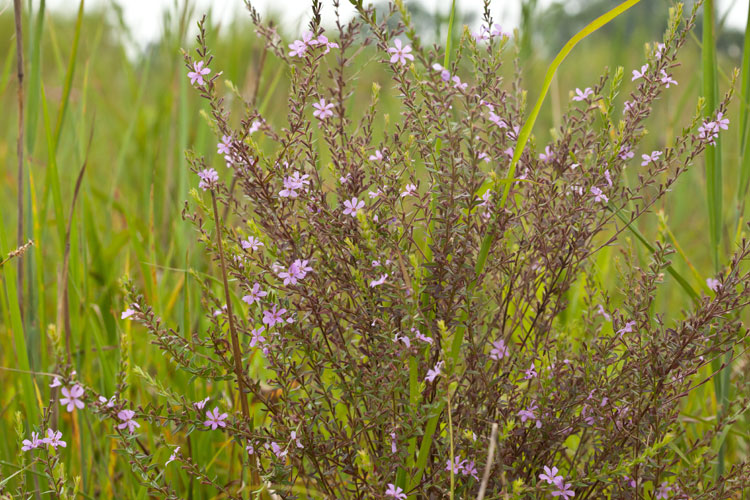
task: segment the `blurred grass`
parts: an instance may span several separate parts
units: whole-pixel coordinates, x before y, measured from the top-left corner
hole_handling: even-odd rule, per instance
[[[114,392],[117,367],[124,357],[157,380],[188,388],[190,398],[211,391],[170,366],[144,335],[118,320],[124,306],[118,280],[129,274],[164,319],[184,331],[201,329],[200,296],[187,284],[195,278],[188,269],[212,272],[179,214],[190,189],[198,184],[183,162],[186,147],[212,153],[217,139],[200,112],[204,106],[189,88],[179,49],[193,47],[192,32],[197,14],[186,2],[175,7],[163,18],[163,36],[133,58],[126,44],[133,39],[116,10],[84,11],[72,18],[46,12],[42,1],[23,14],[28,64],[26,150],[26,236],[36,243],[26,254],[25,318],[19,312],[13,266],[4,266],[0,279],[0,427],[9,437],[0,444],[0,479],[13,474],[17,448],[10,438],[14,412],[24,411],[27,435],[48,402],[50,377],[33,373],[55,371],[55,341],[64,331],[58,312],[68,209],[72,200],[76,175],[85,157],[89,131],[94,127],[94,138],[70,233],[69,305],[72,365],[87,382],[109,396]],[[721,142],[721,159],[716,159],[712,186],[698,165],[685,175],[657,208],[661,217],[647,216],[634,228],[646,241],[673,240],[685,254],[671,264],[693,290],[705,290],[704,279],[715,274],[737,239],[745,235],[747,185],[750,181],[749,114],[750,77],[743,71],[740,94],[730,110],[731,130]],[[541,108],[534,131],[537,146],[555,135],[554,124],[570,100],[571,90],[593,85],[605,67],[638,68],[645,54],[644,42],[657,42],[660,33],[638,28],[643,11],[622,16],[629,30],[619,28],[584,39],[557,73],[548,104]],[[214,71],[222,71],[248,102],[257,91],[258,105],[272,125],[285,114],[288,74],[270,53],[261,68],[262,49],[244,17],[230,25],[213,24],[208,41],[215,56]],[[749,59],[718,50],[723,35],[720,23],[712,43],[714,62],[708,62],[706,38],[690,42],[683,51],[674,76],[680,83],[656,103],[642,152],[667,147],[693,112],[693,103],[706,92],[704,76],[711,74],[717,93],[726,89],[733,66],[750,69]],[[62,453],[69,474],[82,476],[85,495],[118,493],[131,499],[147,496],[108,440],[94,438],[110,431],[82,412],[74,422],[66,412],[59,423],[72,445]],[[0,111],[5,119],[0,121],[0,165],[15,164],[14,38],[0,35]],[[720,411],[722,398],[731,396],[726,385],[697,389],[685,406],[686,440],[700,434],[703,425]],[[15,247],[8,229],[16,224],[14,169],[5,168],[0,175],[0,250],[4,256]],[[197,462],[228,470],[218,444],[202,433],[193,433],[188,449]],[[748,454],[749,419],[730,427],[722,454],[728,465]],[[670,276],[665,278],[654,312],[677,311],[690,305],[690,298]],[[535,45],[541,35],[536,32],[523,56],[526,82],[541,82],[550,59]],[[597,260],[598,280],[617,291],[617,248],[604,250]],[[564,316],[573,328],[584,306],[582,285],[571,291],[571,305]],[[389,75],[372,65],[362,69],[359,79],[389,88]],[[135,401],[147,403],[155,394],[140,382],[128,390]],[[0,34],[13,33],[12,10],[0,14]],[[143,432],[150,449],[165,448],[160,434]],[[396,98],[383,91],[381,105],[394,116]],[[635,237],[621,240],[637,249],[645,266],[648,256]],[[226,88],[227,104],[236,109],[245,106]],[[360,85],[352,99],[366,101],[369,85]],[[175,468],[164,473],[185,484],[187,477]],[[725,212],[721,199],[735,199],[734,213]],[[538,85],[529,84],[529,103],[537,99]],[[216,494],[193,484],[196,496]],[[128,352],[119,350],[123,338],[129,339]],[[697,202],[708,194],[710,210]],[[359,66],[373,56],[367,53],[357,59]],[[513,67],[509,60],[503,76],[509,77]],[[163,461],[169,454],[166,448],[156,456]],[[732,227],[722,226],[722,220],[732,220]],[[665,10],[667,2],[653,2]],[[627,175],[636,176],[635,165]],[[750,46],[745,37],[745,55]]]

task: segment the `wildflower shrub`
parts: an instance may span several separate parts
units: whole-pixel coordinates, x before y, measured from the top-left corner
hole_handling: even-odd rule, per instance
[[[487,4],[480,32],[464,34],[448,58],[441,48],[422,45],[403,6],[396,2],[383,17],[357,3],[358,16],[331,36],[320,28],[320,3],[314,0],[310,31],[289,45],[248,6],[265,47],[290,68],[287,118],[261,116],[249,102],[240,118],[231,113],[219,88],[221,61],[212,60],[201,21],[197,56],[184,55],[190,82],[203,97],[218,140],[217,151],[186,154],[199,186],[184,212],[215,271],[215,278],[192,280],[201,290],[205,320],[200,329],[183,332],[166,325],[130,282],[124,319],[138,322],[172,363],[212,390],[194,401],[142,373],[159,400],[141,403],[127,399],[126,359],[121,367],[116,395],[99,395],[72,372],[52,384],[63,385],[60,411],[90,411],[109,421],[121,451],[155,498],[183,498],[182,484],[167,479],[179,471],[212,492],[226,497],[297,498],[733,498],[748,482],[746,464],[736,464],[716,478],[712,461],[717,437],[745,406],[744,398],[728,403],[719,419],[694,440],[681,437],[680,402],[715,373],[711,362],[739,353],[747,335],[737,315],[750,296],[750,276],[741,269],[750,247],[742,241],[725,271],[711,280],[690,311],[668,317],[652,312],[656,294],[670,268],[670,247],[657,242],[644,268],[624,250],[620,290],[612,297],[596,283],[592,259],[657,202],[727,126],[728,93],[718,109],[703,109],[701,102],[681,135],[661,151],[644,151],[639,147],[653,103],[678,82],[672,77],[678,50],[685,43],[697,15],[675,8],[662,42],[652,45],[647,61],[628,78],[620,67],[572,94],[570,108],[550,145],[523,141],[526,95],[519,77],[508,85],[499,77],[501,65],[512,59],[513,38],[493,22]],[[41,426],[22,444],[55,480],[55,448],[64,446],[48,411]],[[352,98],[360,82],[352,62],[364,56],[388,68],[393,88],[373,87],[367,105]],[[231,445],[224,450],[226,469],[211,468],[192,459],[190,436],[201,431]],[[401,100],[401,114],[385,118],[385,132],[375,134],[381,92],[391,92]],[[156,451],[138,437],[148,427],[171,446],[167,463],[156,463]],[[586,306],[581,318],[565,318],[573,286],[582,282]],[[625,168],[638,170],[628,183]]]

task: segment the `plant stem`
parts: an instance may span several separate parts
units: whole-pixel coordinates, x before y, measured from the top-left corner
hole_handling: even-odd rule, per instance
[[[23,191],[24,187],[23,154],[24,108],[24,90],[23,86],[24,74],[23,49],[22,18],[22,5],[21,0],[14,0],[15,27],[16,39],[17,73],[18,127],[17,150],[17,182],[18,190],[17,209],[18,213],[17,232],[17,246],[21,247],[24,243],[24,220]],[[17,294],[19,308],[23,319],[23,256],[19,255],[17,262]]]

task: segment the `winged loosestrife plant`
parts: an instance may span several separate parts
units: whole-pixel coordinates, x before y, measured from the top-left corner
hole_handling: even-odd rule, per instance
[[[750,276],[742,270],[750,245],[742,241],[726,269],[707,283],[710,291],[683,314],[654,314],[653,304],[673,250],[659,243],[643,268],[625,251],[620,289],[611,295],[593,283],[593,258],[603,246],[615,244],[628,223],[647,213],[729,124],[726,117],[731,90],[717,109],[704,109],[701,101],[681,134],[660,151],[646,151],[641,143],[654,102],[678,85],[671,74],[697,15],[675,8],[664,36],[628,82],[622,67],[570,91],[570,105],[551,144],[530,143],[522,153],[506,204],[500,194],[525,117],[525,92],[519,79],[508,83],[498,76],[515,40],[492,21],[487,1],[481,30],[462,35],[449,64],[439,48],[424,45],[399,1],[382,16],[357,4],[358,17],[326,35],[320,25],[320,2],[313,1],[313,22],[300,39],[288,44],[247,5],[267,50],[290,69],[287,117],[264,117],[249,103],[239,116],[223,98],[220,65],[208,52],[204,20],[199,23],[197,57],[185,53],[186,77],[205,100],[216,136],[216,149],[186,154],[198,187],[182,214],[194,227],[219,280],[194,273],[205,318],[187,333],[166,325],[131,282],[121,320],[137,322],[162,352],[205,391],[190,398],[142,373],[155,400],[141,403],[128,399],[128,358],[123,354],[115,395],[101,394],[72,372],[52,381],[65,391],[60,402],[71,413],[92,412],[109,425],[120,450],[152,497],[184,498],[183,483],[169,480],[175,469],[228,498],[335,498],[475,498],[485,476],[487,498],[734,498],[748,480],[747,463],[736,464],[718,479],[712,475],[712,444],[747,403],[739,397],[703,434],[680,438],[686,424],[677,419],[682,399],[704,381],[712,360],[738,351],[747,334],[735,315],[750,299]],[[18,446],[44,465],[55,492],[62,488],[54,468],[66,436],[51,428],[50,412]],[[367,107],[354,102],[356,89],[367,83],[355,68],[362,58],[384,66],[393,79],[386,90],[374,84]],[[572,322],[564,320],[568,293],[577,279],[587,282],[585,315]],[[213,444],[222,463],[197,463],[191,453],[195,432]],[[399,98],[402,113],[387,117],[383,133],[376,132],[381,91]],[[499,424],[494,460],[486,460],[492,423]],[[488,235],[492,243],[483,266],[475,265]],[[139,437],[146,428],[162,437],[154,446]],[[629,186],[624,179],[627,167],[634,172]]]

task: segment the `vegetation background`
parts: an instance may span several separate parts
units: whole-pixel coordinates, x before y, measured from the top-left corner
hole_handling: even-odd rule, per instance
[[[150,374],[159,383],[186,390],[187,396],[206,393],[166,363],[144,333],[119,319],[125,305],[119,284],[124,276],[132,278],[167,322],[184,330],[200,329],[202,304],[186,285],[192,277],[187,269],[215,274],[195,247],[195,237],[180,215],[190,189],[198,186],[183,160],[187,147],[212,155],[217,140],[186,77],[180,50],[194,47],[192,34],[198,14],[188,0],[176,3],[163,17],[163,36],[140,53],[132,53],[133,39],[116,4],[72,17],[51,14],[36,2],[24,2],[25,97],[23,218],[25,237],[35,243],[23,256],[22,295],[16,293],[16,261],[0,268],[0,481],[11,481],[18,468],[17,411],[27,433],[48,401],[55,346],[64,319],[60,308],[67,225],[70,220],[69,307],[75,370],[104,394],[113,394],[118,365],[126,359],[131,382]],[[744,172],[750,172],[747,152],[748,80],[744,74],[729,116],[732,125],[720,144],[721,197],[707,196],[706,177],[702,164],[681,178],[671,196],[635,228],[648,241],[668,241],[679,250],[673,267],[696,290],[705,289],[705,280],[715,275],[724,258],[746,232],[747,210]],[[593,85],[606,68],[624,67],[626,75],[641,65],[647,45],[659,41],[666,24],[670,1],[647,0],[582,42],[560,69],[534,130],[537,145],[551,138],[574,89]],[[748,66],[748,41],[744,33],[728,30],[718,11],[714,35],[705,46],[701,23],[679,58],[683,65],[674,72],[680,86],[664,95],[652,119],[645,149],[663,149],[693,113],[696,100],[713,84],[724,91],[735,67]],[[271,54],[265,55],[247,16],[225,26],[210,22],[209,39],[215,58],[213,65],[245,100],[254,101],[270,123],[286,109],[287,75]],[[67,474],[80,477],[82,497],[145,498],[145,492],[106,436],[107,428],[84,412],[61,415],[70,444],[63,454]],[[542,11],[533,0],[520,0],[524,8],[518,36],[519,66],[533,103],[550,59],[571,35],[617,2],[610,0],[582,0],[575,9],[558,3]],[[17,110],[13,10],[10,4],[0,14],[0,205],[0,261],[17,247],[18,193],[16,171]],[[748,355],[726,368],[718,383],[694,391],[682,412],[687,440],[721,410],[721,399],[733,397],[729,373],[748,370]],[[645,265],[650,257],[646,248],[634,235],[599,253],[598,278],[617,298],[620,293],[615,273],[621,251],[633,251]],[[717,468],[749,456],[750,418],[742,416],[714,444],[720,452]],[[215,472],[229,467],[220,453],[226,446],[196,432],[192,445],[196,459]],[[414,4],[410,9],[426,40],[445,40],[449,16],[435,16]],[[678,310],[692,301],[680,285],[670,281],[653,310]],[[566,316],[572,334],[586,304],[583,284],[575,290]],[[389,90],[390,77],[375,65],[362,67],[363,93],[373,80]],[[146,403],[156,398],[148,383],[131,383],[129,399]],[[77,175],[87,157],[87,166],[75,209],[70,217]],[[720,243],[713,234],[708,209],[719,211]],[[396,97],[383,91],[382,107],[396,111]],[[142,436],[149,449],[158,449],[161,442],[147,431]],[[226,95],[238,109],[244,105],[227,82]],[[176,481],[187,481],[178,469],[164,471]],[[454,37],[460,37],[468,18],[455,23]],[[212,494],[195,484],[196,498]],[[716,53],[715,64],[705,63],[706,52]],[[298,33],[279,29],[291,41]],[[158,452],[167,460],[169,448]]]

